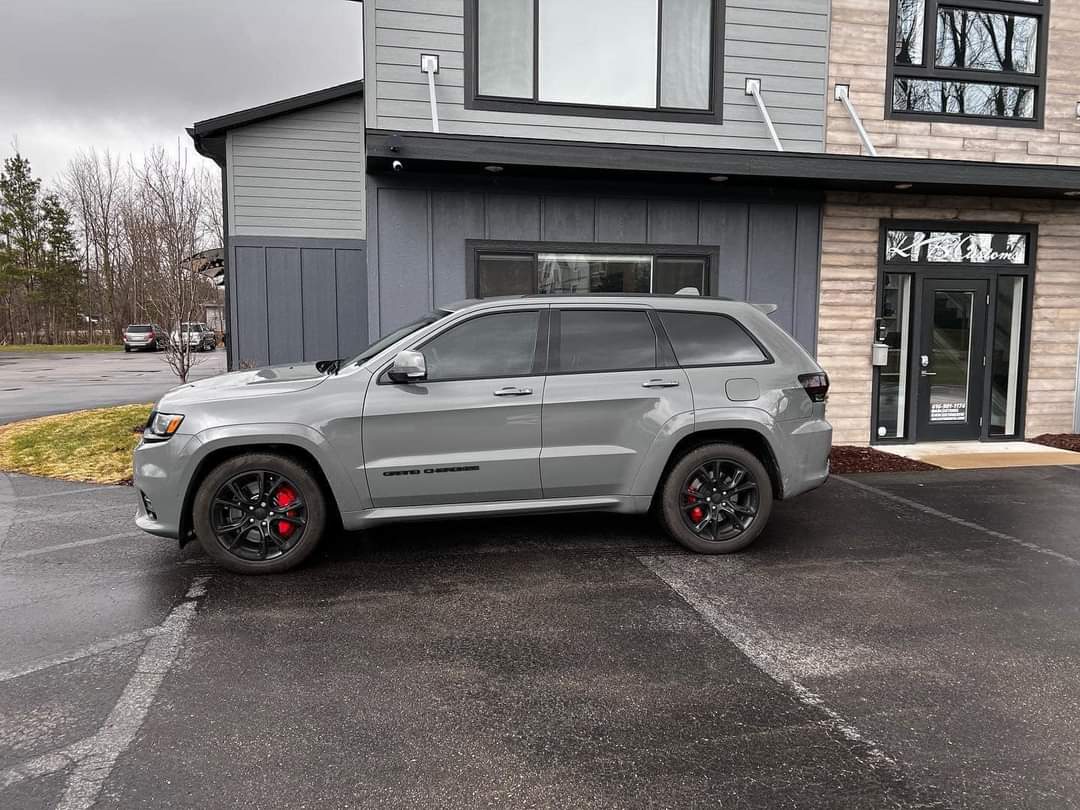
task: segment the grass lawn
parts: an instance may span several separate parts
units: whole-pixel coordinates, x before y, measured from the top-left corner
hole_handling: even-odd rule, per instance
[[[133,429],[146,423],[152,405],[126,405],[31,419],[0,427],[0,469],[32,475],[106,484],[124,483],[131,478],[132,452],[141,437]]]
[[[122,345],[104,344],[6,344],[0,346],[0,352],[19,353],[64,353],[87,352],[107,352],[118,351],[122,350]]]

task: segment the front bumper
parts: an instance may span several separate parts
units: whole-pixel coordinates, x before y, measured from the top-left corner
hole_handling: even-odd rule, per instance
[[[133,481],[136,494],[137,508],[135,522],[140,529],[154,535],[175,539],[180,537],[183,504],[190,473],[192,451],[199,440],[192,436],[178,434],[163,442],[141,442],[134,452],[133,465]]]

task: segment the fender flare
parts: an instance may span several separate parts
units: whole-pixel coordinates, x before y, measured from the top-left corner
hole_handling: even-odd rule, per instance
[[[206,429],[191,437],[199,444],[190,457],[188,478],[184,488],[183,511],[187,514],[199,477],[199,471],[210,455],[225,449],[242,449],[254,451],[267,446],[288,446],[303,451],[314,459],[331,490],[330,494],[341,513],[366,508],[352,480],[322,433],[309,426],[295,423],[256,423],[251,424],[219,426]]]
[[[679,414],[668,420],[654,440],[650,449],[635,478],[632,493],[637,496],[653,496],[674,450],[682,441],[695,434],[713,430],[745,430],[758,434],[766,444],[778,464],[777,474],[783,490],[784,485],[782,468],[777,450],[779,437],[775,420],[768,412],[757,408],[737,406],[707,409]]]

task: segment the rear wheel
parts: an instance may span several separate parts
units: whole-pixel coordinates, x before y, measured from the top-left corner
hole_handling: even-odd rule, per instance
[[[321,539],[326,525],[326,498],[315,476],[303,465],[289,458],[269,453],[249,453],[224,461],[207,475],[196,494],[193,506],[193,523],[200,542],[207,554],[230,571],[246,574],[280,573],[297,566],[311,554]]]
[[[696,552],[710,554],[729,553],[743,549],[759,536],[769,519],[773,501],[771,481],[764,466],[754,454],[739,446],[717,443],[698,447],[685,454],[671,469],[664,482],[661,493],[661,518],[669,534],[681,544]]]

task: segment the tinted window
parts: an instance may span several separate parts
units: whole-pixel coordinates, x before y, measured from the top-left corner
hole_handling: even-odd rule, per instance
[[[130,333],[147,333],[153,330],[151,326],[145,325],[133,325],[128,327],[126,331]]]
[[[656,339],[648,315],[645,311],[562,310],[555,369],[564,372],[608,371],[656,368]]]
[[[713,314],[685,312],[662,312],[659,317],[670,339],[680,365],[687,366],[756,363],[767,359],[762,351],[741,326],[729,317]]]
[[[452,328],[422,347],[427,366],[428,380],[470,379],[526,375],[532,373],[539,318],[537,311],[492,314],[478,317]]]

